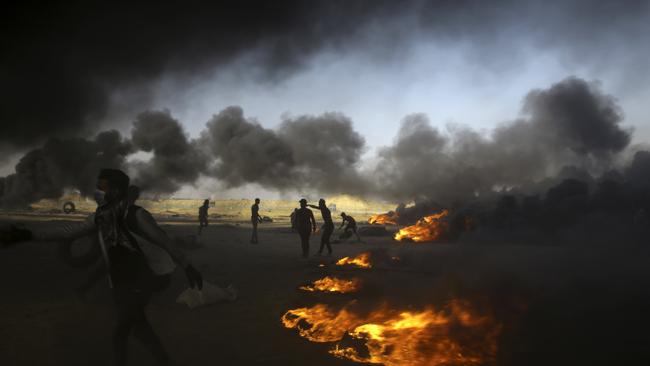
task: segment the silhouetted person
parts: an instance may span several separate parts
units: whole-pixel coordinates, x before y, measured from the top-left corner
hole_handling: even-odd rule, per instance
[[[203,205],[199,207],[199,217],[198,215],[199,222],[198,235],[201,235],[202,231],[202,228],[208,226],[208,218],[209,200],[207,199],[203,201]]]
[[[290,215],[291,226],[291,230],[295,232],[296,230],[296,223],[295,225],[296,218],[296,214],[298,210],[296,207],[293,212]]]
[[[341,212],[341,216],[343,219],[342,223],[340,227],[341,229],[347,222],[347,225],[344,230],[343,234],[340,237],[341,239],[350,237],[352,234],[356,235],[358,241],[362,241],[361,240],[357,232],[357,226],[356,221],[352,216],[348,215],[347,216],[345,212]]]
[[[259,207],[260,199],[256,198],[254,203],[251,207],[251,214],[252,232],[251,243],[256,244],[258,243],[258,236],[257,229],[258,223],[262,223],[262,218],[259,214]]]
[[[316,232],[316,222],[312,211],[307,208],[307,200],[303,198],[299,201],[300,203],[300,208],[296,211],[295,220],[295,226],[300,236],[301,242],[302,252],[302,256],[306,259],[309,255],[309,240],[311,232]]]
[[[310,207],[319,209],[321,213],[324,223],[322,227],[321,242],[318,254],[322,254],[324,247],[327,245],[328,255],[332,255],[332,250],[330,242],[330,238],[332,233],[333,233],[334,227],[333,221],[332,221],[330,209],[326,205],[326,201],[321,198],[318,206],[312,205],[307,205]]]
[[[46,241],[72,240],[89,235],[96,235],[102,250],[105,266],[108,270],[108,282],[113,291],[117,322],[113,338],[116,365],[126,365],[128,336],[133,333],[153,355],[159,364],[168,365],[171,361],[162,344],[154,332],[145,314],[145,308],[155,287],[156,276],[150,267],[146,258],[133,233],[166,251],[176,263],[184,269],[191,287],[202,288],[202,276],[193,266],[188,263],[183,254],[156,222],[147,210],[132,204],[132,198],[128,195],[129,177],[120,170],[110,169],[103,169],[98,176],[95,198],[98,204],[97,210],[84,221],[64,224],[52,230],[38,232],[12,227],[9,234],[2,233],[3,244],[29,240]]]

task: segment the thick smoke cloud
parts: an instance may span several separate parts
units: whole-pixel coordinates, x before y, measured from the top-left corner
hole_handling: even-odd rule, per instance
[[[525,97],[523,110],[527,114],[524,118],[499,126],[489,137],[464,127],[452,127],[445,135],[433,127],[425,115],[413,115],[405,118],[394,145],[383,149],[379,153],[379,161],[373,174],[379,183],[376,189],[396,199],[429,199],[450,205],[456,202],[491,193],[496,189],[528,186],[532,183],[557,174],[567,166],[574,166],[573,171],[582,169],[597,175],[610,166],[612,155],[621,151],[629,144],[631,132],[620,127],[622,119],[620,110],[611,96],[602,93],[597,86],[576,78],[568,78],[544,90],[534,90]]]
[[[212,174],[230,186],[237,186],[246,183],[256,183],[279,190],[310,190],[326,193],[350,190],[359,192],[362,187],[362,180],[357,171],[357,166],[366,141],[352,128],[352,121],[339,113],[328,113],[318,116],[303,116],[293,119],[285,119],[277,131],[266,129],[253,120],[246,119],[240,107],[229,107],[213,117],[207,124],[207,129],[202,135],[202,144],[209,147],[218,160]]]
[[[198,138],[190,139],[179,122],[167,111],[148,111],[138,115],[134,122],[130,140],[124,140],[114,131],[100,134],[94,140],[74,139],[63,141],[55,139],[27,154],[16,167],[16,174],[4,178],[2,199],[3,205],[32,202],[41,198],[55,198],[66,188],[77,188],[87,194],[98,168],[110,166],[126,169],[146,194],[171,193],[203,176],[215,177],[230,188],[254,182],[268,189],[328,194],[347,193],[400,201],[427,202],[427,207],[457,207],[472,200],[494,197],[503,192],[542,193],[564,179],[578,179],[592,186],[597,183],[595,177],[605,174],[614,175],[616,157],[629,145],[631,131],[621,128],[622,114],[613,97],[602,92],[597,85],[575,78],[568,78],[544,90],[533,90],[523,100],[523,117],[500,126],[487,135],[462,126],[451,126],[444,132],[433,126],[425,114],[415,114],[405,117],[394,144],[379,150],[373,165],[360,164],[366,146],[364,138],[353,129],[352,121],[342,114],[330,112],[314,116],[285,117],[277,129],[269,129],[246,117],[241,107],[228,107],[212,117]],[[644,152],[639,152],[626,174],[644,177]],[[152,157],[147,161],[125,159],[132,152],[148,152]]]
[[[211,3],[177,2],[128,4],[52,2],[35,5],[29,2],[17,2],[3,8],[0,25],[0,37],[5,55],[0,62],[0,121],[3,127],[0,144],[23,148],[42,143],[48,137],[92,136],[96,130],[96,123],[109,112],[111,94],[135,89],[134,98],[146,104],[156,91],[150,86],[165,75],[193,79],[235,63],[247,64],[245,72],[267,82],[280,81],[307,66],[312,58],[321,53],[344,54],[361,49],[378,62],[402,57],[407,48],[420,41],[468,45],[482,66],[508,67],[504,54],[516,64],[518,46],[559,50],[567,62],[590,65],[616,62],[630,76],[629,81],[644,85],[649,49],[644,41],[648,31],[648,1],[607,2],[584,0],[567,2],[550,7],[539,1],[472,1],[450,2],[415,1],[411,2],[336,0],[303,2],[286,0],[273,2],[233,1]]]
[[[198,147],[196,141],[191,141],[178,121],[172,117],[169,111],[147,111],[139,115],[133,123],[131,140],[134,148],[140,151],[154,153],[149,162],[135,161],[129,164],[129,170],[135,173],[134,183],[138,185],[142,190],[159,193],[172,193],[179,189],[183,184],[193,184],[199,177],[200,173],[205,171],[208,163],[208,158]]]
[[[95,188],[96,179],[99,169],[106,167],[118,167],[124,164],[127,155],[133,151],[131,145],[116,131],[106,131],[99,133],[92,141],[79,138],[63,139],[50,139],[40,148],[34,149],[21,158],[15,169],[15,173],[0,179],[0,206],[6,207],[21,206],[45,198],[58,198],[63,194],[65,188],[78,188],[82,194],[90,196]]]

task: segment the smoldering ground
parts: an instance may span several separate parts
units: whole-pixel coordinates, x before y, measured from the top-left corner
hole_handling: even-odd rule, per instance
[[[649,320],[645,310],[650,303],[646,289],[650,280],[648,247],[631,248],[594,247],[590,249],[528,245],[400,244],[384,237],[368,237],[365,244],[334,244],[335,257],[299,262],[299,238],[282,227],[260,225],[260,245],[249,245],[250,227],[230,225],[210,225],[200,239],[202,246],[185,252],[209,281],[222,285],[234,283],[241,293],[237,302],[192,310],[174,304],[175,297],[187,286],[181,270],[174,274],[170,288],[153,299],[147,316],[175,359],[186,364],[202,364],[217,359],[224,365],[249,364],[281,365],[309,363],[315,365],[355,365],[327,354],[333,343],[313,343],[301,338],[294,329],[284,329],[280,319],[287,310],[323,303],[335,309],[346,307],[362,316],[382,306],[399,311],[415,312],[428,308],[443,309],[453,299],[463,299],[474,314],[491,317],[500,327],[496,360],[484,364],[513,365],[608,365],[619,362],[629,365],[643,365],[649,360],[647,330]],[[68,268],[57,260],[54,247],[36,243],[6,249],[0,257],[2,268],[16,275],[1,277],[2,288],[12,296],[2,303],[6,310],[1,317],[0,337],[6,340],[0,359],[6,364],[99,364],[111,359],[110,340],[111,318],[110,295],[103,281],[90,291],[83,304],[70,290],[86,278],[88,270]],[[360,278],[363,282],[360,292],[342,295],[306,293],[297,287],[327,275],[345,278]],[[352,257],[370,250],[373,267],[367,270],[333,265],[342,256]],[[195,233],[195,225],[176,224],[163,226],[172,235],[184,236]],[[149,355],[134,344],[133,362],[150,363]],[[50,227],[58,223],[31,221],[28,227]],[[311,240],[312,250],[319,240],[316,234]],[[461,328],[451,330],[451,335],[459,334]],[[461,341],[474,339],[460,336]]]

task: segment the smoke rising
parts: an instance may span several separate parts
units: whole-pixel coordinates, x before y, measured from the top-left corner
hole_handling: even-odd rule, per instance
[[[105,167],[119,167],[124,165],[127,155],[133,151],[131,144],[116,131],[107,131],[99,133],[92,141],[79,138],[61,139],[50,139],[40,148],[34,149],[21,158],[15,168],[16,172],[0,179],[0,188],[2,192],[0,199],[0,206],[5,207],[21,206],[45,198],[58,198],[63,194],[65,188],[74,188],[79,189],[81,193],[87,196],[92,195],[99,170]]]
[[[208,158],[199,148],[196,141],[190,140],[179,121],[173,118],[169,111],[148,111],[140,114],[133,123],[133,128],[131,134],[131,140],[134,148],[141,151],[154,153],[149,162],[136,161],[129,163],[129,170],[135,173],[135,182],[142,190],[160,193],[172,193],[179,189],[183,184],[193,184],[199,177],[200,173],[205,172],[208,162]]]
[[[352,121],[340,113],[326,113],[319,116],[301,116],[294,119],[286,118],[277,131],[266,129],[253,120],[246,119],[240,107],[229,107],[213,117],[207,124],[207,129],[201,136],[203,145],[209,146],[217,161],[212,174],[230,186],[238,186],[247,183],[257,183],[279,190],[304,189],[329,193],[351,190],[358,193],[363,181],[356,169],[366,141],[352,128]]]
[[[457,201],[466,201],[470,198],[489,194],[497,189],[528,186],[532,183],[557,174],[567,166],[573,166],[596,174],[611,166],[611,157],[629,145],[631,131],[621,128],[622,117],[613,97],[602,93],[597,86],[576,78],[568,78],[544,90],[534,90],[525,97],[523,111],[527,115],[517,120],[503,124],[487,136],[463,126],[450,126],[446,134],[433,127],[425,115],[412,115],[405,118],[394,145],[381,149],[374,174],[380,183],[376,189],[385,192],[395,200],[429,199],[449,205]]]
[[[524,97],[521,118],[502,124],[489,134],[458,125],[448,126],[444,132],[433,126],[425,114],[413,114],[405,117],[394,144],[380,149],[372,164],[362,164],[362,156],[366,150],[364,137],[354,130],[352,120],[340,113],[284,117],[277,129],[268,129],[244,115],[242,107],[231,106],[214,115],[196,139],[190,138],[179,121],[168,111],[146,111],[136,117],[129,140],[124,139],[115,131],[103,132],[91,141],[79,138],[49,141],[44,147],[29,152],[16,167],[16,173],[3,179],[2,205],[26,204],[42,198],[56,198],[67,188],[76,188],[85,193],[90,192],[96,171],[107,166],[125,168],[145,193],[171,193],[203,176],[216,178],[230,188],[255,183],[279,191],[315,192],[324,194],[349,193],[401,201],[429,202],[430,207],[456,207],[473,200],[494,197],[503,192],[542,193],[566,177],[594,183],[595,177],[618,168],[635,176],[645,177],[644,152],[637,153],[631,166],[626,170],[616,165],[616,157],[628,147],[632,131],[622,127],[622,112],[613,97],[601,91],[598,84],[570,77],[546,89],[533,90]],[[126,156],[139,151],[152,153],[150,161],[126,160]]]
[[[387,1],[302,1],[198,3],[194,2],[121,4],[53,2],[36,6],[28,2],[14,3],[3,10],[0,36],[7,56],[0,61],[0,120],[4,126],[0,144],[29,149],[42,143],[48,137],[88,137],[96,133],[98,121],[111,112],[111,94],[135,89],[134,98],[146,104],[154,97],[156,81],[167,75],[192,80],[245,59],[251,61],[245,72],[264,83],[281,81],[308,67],[312,58],[325,52],[343,56],[361,48],[375,63],[400,58],[420,41],[468,45],[471,59],[481,60],[480,64],[496,70],[518,63],[522,57],[519,45],[561,52],[564,61],[594,67],[611,64],[616,55],[616,69],[625,74],[630,84],[647,85],[648,48],[646,44],[648,3],[642,1],[624,2],[573,1],[550,7],[538,1],[456,2],[415,1],[404,4]]]

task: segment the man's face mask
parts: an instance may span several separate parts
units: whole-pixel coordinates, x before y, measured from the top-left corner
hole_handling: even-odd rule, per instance
[[[106,203],[106,192],[102,191],[103,190],[96,189],[94,193],[94,198],[97,204],[100,206]]]

